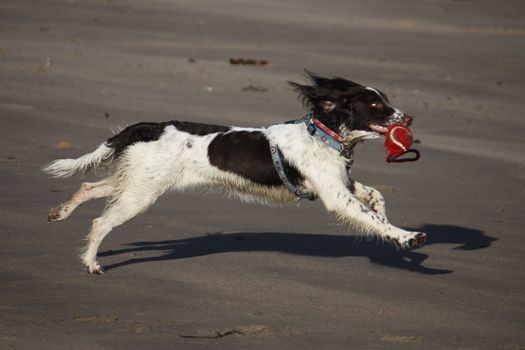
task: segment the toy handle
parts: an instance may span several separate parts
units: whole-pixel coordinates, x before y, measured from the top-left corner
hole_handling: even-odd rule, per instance
[[[386,160],[388,162],[405,162],[416,161],[420,158],[420,154],[418,150],[414,149],[408,149],[408,150],[398,155],[389,155]],[[407,157],[399,158],[399,157],[411,153],[414,155]]]

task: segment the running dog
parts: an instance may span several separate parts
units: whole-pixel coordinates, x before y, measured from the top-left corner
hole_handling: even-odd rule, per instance
[[[104,142],[94,151],[75,159],[58,159],[46,166],[43,170],[55,177],[67,177],[95,168],[104,168],[109,176],[98,182],[83,184],[70,200],[49,211],[48,218],[51,222],[66,220],[79,205],[91,199],[109,197],[108,204],[101,215],[93,221],[81,259],[90,274],[103,274],[103,269],[96,260],[98,249],[103,239],[114,228],[126,222],[151,206],[167,190],[181,190],[200,186],[221,187],[245,199],[266,202],[295,202],[303,198],[321,200],[328,211],[344,222],[366,234],[372,234],[401,248],[417,248],[426,241],[426,233],[407,231],[392,225],[387,219],[384,200],[379,191],[352,180],[350,175],[354,146],[365,139],[376,138],[385,133],[389,125],[395,123],[409,126],[413,118],[391,105],[386,95],[375,88],[364,86],[342,78],[326,78],[308,72],[308,84],[290,83],[310,111],[304,118],[263,128],[243,128],[179,121],[139,123],[128,127]]]

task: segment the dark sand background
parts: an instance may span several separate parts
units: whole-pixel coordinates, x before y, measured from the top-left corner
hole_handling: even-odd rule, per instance
[[[0,349],[525,349],[524,158],[525,6],[522,1],[271,1],[51,0],[47,1],[1,0],[0,13]],[[272,208],[225,199],[220,194],[168,194],[143,215],[116,230],[103,242],[99,261],[109,270],[105,276],[87,276],[76,256],[92,219],[100,213],[104,201],[92,202],[79,209],[67,223],[47,224],[46,210],[71,196],[81,179],[51,180],[38,169],[53,159],[83,155],[112,134],[110,130],[140,121],[189,120],[244,126],[264,126],[302,116],[305,112],[286,82],[303,80],[303,67],[324,75],[340,75],[384,90],[395,104],[417,118],[413,127],[423,158],[415,164],[386,165],[381,142],[375,140],[359,148],[353,172],[356,179],[380,187],[386,198],[392,223],[429,233],[429,243],[416,251],[397,252],[388,245],[358,240],[359,235],[328,216],[319,202]],[[230,66],[229,57],[269,60],[267,66]]]

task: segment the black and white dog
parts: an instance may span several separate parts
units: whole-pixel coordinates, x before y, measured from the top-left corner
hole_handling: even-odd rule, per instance
[[[79,205],[94,198],[109,197],[109,202],[102,215],[94,220],[87,238],[87,245],[81,258],[89,273],[104,273],[96,258],[98,249],[104,237],[115,227],[124,223],[145,210],[161,195],[168,190],[179,190],[199,186],[220,186],[249,200],[293,202],[305,197],[321,200],[327,209],[340,219],[367,234],[373,234],[402,248],[414,248],[424,244],[426,237],[424,233],[406,231],[390,224],[387,219],[383,197],[378,191],[353,180],[348,176],[355,144],[365,139],[379,137],[391,123],[411,124],[412,118],[392,106],[385,94],[374,88],[366,87],[342,78],[329,79],[309,73],[310,84],[304,85],[290,82],[311,111],[306,117],[297,121],[274,125],[264,128],[243,128],[175,121],[158,123],[139,123],[128,127],[102,144],[93,152],[74,159],[56,160],[45,167],[44,171],[56,177],[65,177],[94,168],[105,168],[110,176],[98,182],[83,184],[70,200],[49,211],[48,216],[49,221],[66,220]]]

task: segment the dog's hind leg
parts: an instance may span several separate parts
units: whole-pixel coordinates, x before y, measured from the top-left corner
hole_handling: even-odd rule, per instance
[[[126,222],[147,209],[163,193],[158,188],[154,189],[147,186],[128,186],[123,190],[119,190],[119,194],[110,203],[101,216],[93,220],[92,226],[87,237],[87,245],[81,258],[89,273],[94,274],[102,274],[103,270],[96,260],[98,249],[105,236],[110,233],[112,229]]]
[[[112,178],[107,178],[98,182],[92,183],[83,183],[80,188],[72,197],[69,201],[61,204],[57,207],[48,211],[48,221],[62,221],[68,218],[78,206],[92,199],[106,197],[112,194],[115,187]]]

